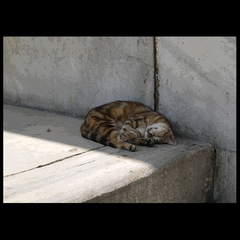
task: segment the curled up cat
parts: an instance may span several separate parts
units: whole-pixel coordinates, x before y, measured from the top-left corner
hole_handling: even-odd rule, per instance
[[[153,147],[155,143],[165,143],[173,145],[178,145],[175,139],[169,123],[165,116],[159,113],[154,111],[149,107],[139,102],[125,101],[117,101],[108,103],[90,110],[87,115],[83,124],[80,129],[83,137],[105,145],[116,148],[125,149],[131,151],[136,151],[136,145],[141,145],[151,147]]]

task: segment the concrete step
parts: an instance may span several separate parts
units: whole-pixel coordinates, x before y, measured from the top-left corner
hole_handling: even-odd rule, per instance
[[[165,202],[204,202],[209,201],[212,192],[215,157],[215,150],[211,144],[184,138],[177,138],[178,146],[164,145],[156,145],[152,148],[138,146],[136,152],[129,152],[125,150],[115,149],[84,139],[80,136],[79,129],[84,120],[42,111],[8,105],[4,105],[4,202],[160,202]]]

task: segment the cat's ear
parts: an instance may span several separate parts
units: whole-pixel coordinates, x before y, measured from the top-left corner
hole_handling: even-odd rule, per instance
[[[167,143],[171,145],[177,145],[177,143],[173,135],[174,134],[170,135],[166,142]]]

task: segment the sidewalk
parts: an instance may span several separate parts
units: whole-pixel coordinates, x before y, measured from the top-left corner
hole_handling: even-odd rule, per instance
[[[177,138],[178,146],[164,145],[156,145],[152,148],[137,146],[136,152],[110,148],[88,140],[81,137],[79,129],[84,120],[42,111],[8,105],[4,105],[4,202],[204,202],[208,200],[213,182],[213,172],[215,157],[214,149],[211,144],[183,138]]]

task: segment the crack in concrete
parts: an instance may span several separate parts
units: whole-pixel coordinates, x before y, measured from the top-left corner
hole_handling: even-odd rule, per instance
[[[50,165],[54,164],[55,163],[60,162],[67,159],[83,154],[87,153],[91,151],[99,149],[104,147],[106,146],[102,146],[92,149],[90,149],[84,152],[74,154],[60,159],[58,159],[49,163],[44,164],[40,165],[39,165],[36,167],[31,168],[29,169],[14,173],[3,176],[5,177],[3,178],[13,176],[18,174],[30,171],[35,169],[44,167]]]
[[[141,59],[138,58],[133,56],[128,55],[128,59],[129,57],[132,58],[133,58],[144,63],[146,65],[152,68],[154,68],[154,67],[148,64]]]
[[[154,111],[158,111],[160,98],[159,92],[158,88],[159,90],[160,81],[158,73],[159,72],[158,65],[158,46],[157,48],[158,42],[158,37],[154,37],[153,40],[153,47],[154,63]]]

